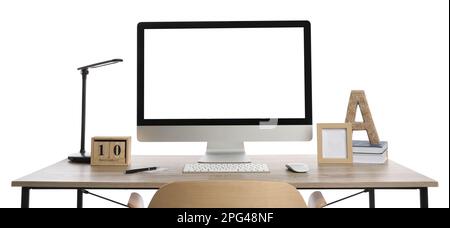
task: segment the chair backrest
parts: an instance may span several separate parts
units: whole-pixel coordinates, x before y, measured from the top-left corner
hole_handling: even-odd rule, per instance
[[[149,207],[156,208],[294,208],[302,208],[307,206],[301,194],[292,186],[283,182],[244,181],[188,181],[184,182],[175,182],[164,186],[157,191],[150,203]]]

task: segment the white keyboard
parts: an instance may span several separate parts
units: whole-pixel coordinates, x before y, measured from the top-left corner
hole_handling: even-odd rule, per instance
[[[196,163],[192,164],[185,164],[183,171],[185,173],[266,173],[270,172],[267,164],[247,163]]]

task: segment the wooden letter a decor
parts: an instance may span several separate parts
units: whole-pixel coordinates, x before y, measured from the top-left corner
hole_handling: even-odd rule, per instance
[[[365,130],[368,136],[370,144],[379,144],[379,138],[375,126],[374,122],[372,118],[365,94],[363,90],[352,90],[351,93],[348,105],[347,114],[345,122],[348,123],[352,123],[352,128],[355,132],[355,130]],[[362,114],[363,122],[355,122],[356,113],[358,104]]]

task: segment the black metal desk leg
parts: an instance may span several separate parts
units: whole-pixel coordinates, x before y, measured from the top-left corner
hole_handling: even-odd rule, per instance
[[[24,187],[22,187],[21,200],[21,208],[29,208],[30,194],[30,188]]]
[[[77,208],[83,208],[83,189],[77,189]]]
[[[367,190],[369,194],[369,208],[375,208],[375,189],[367,189]]]
[[[428,188],[424,187],[426,188],[422,188],[418,189],[420,190],[420,208],[428,208]]]

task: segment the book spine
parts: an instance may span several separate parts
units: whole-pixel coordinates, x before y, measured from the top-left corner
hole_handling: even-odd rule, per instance
[[[381,154],[388,150],[386,149],[388,148],[376,148],[360,147],[352,147],[353,152],[360,153],[377,154]]]
[[[376,164],[384,164],[387,160],[388,156],[388,152],[387,149],[384,153],[380,154],[353,154],[353,163],[357,163]]]

